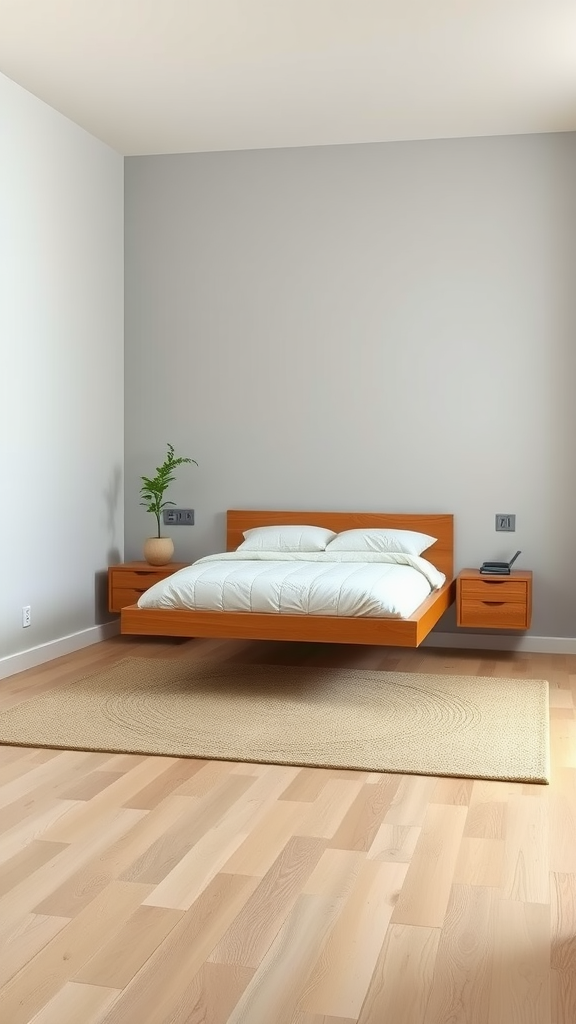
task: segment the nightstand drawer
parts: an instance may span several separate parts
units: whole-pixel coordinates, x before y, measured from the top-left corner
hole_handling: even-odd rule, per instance
[[[465,627],[482,628],[499,628],[522,629],[528,628],[528,612],[526,602],[522,601],[516,603],[505,600],[500,601],[495,598],[485,601],[468,598],[460,603],[458,625]]]
[[[174,570],[160,568],[154,568],[150,571],[145,570],[139,571],[131,570],[111,569],[112,581],[112,587],[125,589],[128,588],[140,588],[147,589],[157,582],[172,574]]]
[[[109,567],[108,574],[108,606],[110,611],[119,612],[122,608],[136,603],[141,595],[158,582],[165,579],[190,563],[172,562],[162,566],[154,566],[142,561],[129,562]]]
[[[505,579],[492,579],[488,580],[478,579],[466,579],[461,581],[461,598],[467,602],[475,600],[482,601],[502,601],[514,603],[522,603],[526,601],[527,585],[525,580]]]
[[[147,589],[160,580],[164,580],[176,570],[159,565],[149,569],[111,569],[112,575],[112,587],[145,587]]]
[[[110,611],[119,611],[124,607],[128,605],[136,604],[141,595],[147,591],[148,587],[143,586],[138,589],[133,589],[114,587],[112,593],[111,598]]]

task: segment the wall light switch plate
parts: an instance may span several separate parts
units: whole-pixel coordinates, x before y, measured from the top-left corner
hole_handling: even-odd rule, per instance
[[[194,509],[187,509],[171,508],[163,510],[163,521],[165,525],[194,525]]]
[[[514,532],[516,528],[516,514],[496,514],[495,521],[495,530],[501,532]]]

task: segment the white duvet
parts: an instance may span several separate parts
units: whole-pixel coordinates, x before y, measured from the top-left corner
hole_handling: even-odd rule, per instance
[[[154,585],[141,596],[138,602],[139,608],[175,608],[198,610],[339,616],[393,617],[402,618],[410,617],[431,592],[445,583],[445,576],[424,558],[394,553],[350,552],[290,553],[268,552],[245,552],[235,551],[207,556]]]

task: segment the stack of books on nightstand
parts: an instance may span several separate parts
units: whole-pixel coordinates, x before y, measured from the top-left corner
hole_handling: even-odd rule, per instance
[[[511,571],[511,567],[521,553],[520,549],[509,562],[484,562],[478,571],[482,574],[491,575],[510,575]]]

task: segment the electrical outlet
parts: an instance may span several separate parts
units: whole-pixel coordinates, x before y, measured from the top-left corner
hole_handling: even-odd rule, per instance
[[[496,514],[495,521],[495,530],[499,532],[514,532],[516,528],[516,514]]]
[[[22,626],[23,628],[31,626],[31,606],[22,606]]]
[[[163,510],[163,521],[165,525],[194,525],[194,509],[187,509],[171,508]]]

